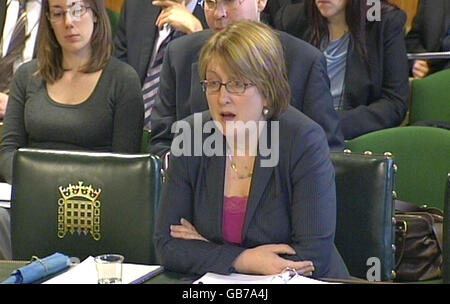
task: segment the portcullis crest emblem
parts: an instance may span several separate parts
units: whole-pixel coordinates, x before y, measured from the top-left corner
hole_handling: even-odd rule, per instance
[[[70,184],[66,187],[61,186],[58,188],[60,193],[61,197],[58,201],[58,238],[64,238],[68,232],[72,234],[76,233],[81,236],[90,234],[97,242],[101,237],[101,225],[100,221],[101,207],[101,202],[98,200],[101,193],[101,189],[96,189],[91,185],[87,186],[80,180],[77,185]]]

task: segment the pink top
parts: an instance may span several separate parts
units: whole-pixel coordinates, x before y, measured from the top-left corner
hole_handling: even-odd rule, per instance
[[[224,239],[228,242],[235,245],[242,245],[242,233],[247,207],[248,197],[228,197],[224,196],[223,209],[223,214],[222,231]]]

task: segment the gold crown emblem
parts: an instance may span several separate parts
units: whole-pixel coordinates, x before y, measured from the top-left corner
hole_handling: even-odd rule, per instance
[[[73,185],[71,184],[70,183],[68,187],[64,187],[60,186],[59,191],[63,199],[66,200],[78,197],[84,198],[91,201],[95,201],[99,197],[101,193],[101,189],[94,189],[91,184],[90,186],[83,185],[83,181],[79,181],[77,185]]]
[[[85,234],[83,235],[91,234],[94,240],[98,241],[101,237],[100,225],[101,203],[98,199],[101,193],[101,189],[96,189],[91,186],[93,185],[86,185],[80,180],[77,185],[70,184],[66,187],[58,187],[61,197],[58,201],[58,238],[64,238],[67,233],[73,234],[76,232],[80,235]]]

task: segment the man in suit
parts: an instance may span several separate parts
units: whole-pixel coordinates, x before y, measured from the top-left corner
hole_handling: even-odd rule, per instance
[[[202,7],[197,2],[197,0],[188,0],[184,4],[174,1],[128,0],[124,4],[121,14],[119,26],[115,38],[115,53],[116,57],[126,62],[135,68],[143,84],[147,70],[150,61],[159,37],[160,31],[166,23],[178,30],[188,34],[201,30],[207,26]],[[165,11],[169,13],[163,18],[158,19]]]
[[[132,66],[137,72],[140,78],[143,89],[144,101],[146,109],[146,119],[144,128],[151,128],[148,121],[154,99],[153,96],[148,97],[149,90],[154,89],[156,93],[158,89],[158,83],[154,88],[150,88],[144,83],[151,83],[151,79],[148,76],[153,65],[158,65],[158,52],[164,52],[165,46],[171,39],[175,39],[175,37],[167,39],[171,31],[177,30],[177,37],[183,34],[190,34],[199,31],[207,27],[202,7],[196,0],[157,0],[152,2],[151,0],[127,0],[122,10],[120,21],[115,38],[116,57]]]
[[[206,41],[213,33],[221,30],[234,21],[245,19],[259,21],[261,13],[266,5],[267,0],[236,0],[227,2],[207,0],[204,9],[207,22],[211,30],[202,31],[176,40],[169,44],[163,63],[159,93],[156,99],[151,118],[152,124],[152,129],[150,145],[150,152],[158,155],[162,155],[169,151],[173,136],[171,129],[173,123],[194,113],[203,111],[207,109],[206,97],[201,87],[197,69],[199,52]],[[317,122],[325,130],[330,148],[334,150],[339,150],[343,148],[343,136],[340,128],[338,116],[334,109],[329,87],[329,81],[326,71],[326,62],[322,53],[307,43],[282,32],[279,32],[285,55],[289,80],[292,91],[291,104]]]
[[[20,6],[24,5],[26,16],[25,44],[20,56],[14,60],[14,70],[16,70],[20,64],[29,61],[35,57],[36,53],[36,45],[41,9],[41,0],[28,0],[24,1],[14,0],[6,0],[0,1],[0,67],[7,59],[8,49],[11,43],[11,39],[17,23],[19,19]],[[5,78],[0,78],[0,120],[4,117],[8,100],[9,77]],[[6,73],[2,70],[3,75]]]
[[[406,45],[408,53],[433,52],[447,51],[446,43],[450,38],[450,0],[420,0],[418,10],[412,28],[406,37]],[[415,60],[412,64],[412,75],[416,78],[422,78],[430,74],[440,70],[450,68],[450,59],[434,60],[429,62],[422,60]]]

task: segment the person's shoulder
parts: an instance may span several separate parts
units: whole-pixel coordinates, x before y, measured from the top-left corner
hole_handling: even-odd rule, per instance
[[[381,18],[388,19],[388,18],[392,19],[399,18],[406,18],[407,15],[406,14],[403,10],[398,7],[391,5],[390,5],[386,7],[386,8],[382,13],[382,14]]]
[[[279,135],[280,153],[285,154],[295,154],[296,158],[301,157],[302,152],[312,147],[321,147],[325,149],[329,146],[325,132],[321,126],[301,112],[290,105],[283,113],[276,118],[276,121],[279,121],[279,128],[278,133]]]
[[[34,74],[38,69],[38,63],[37,59],[33,59],[33,60],[26,62],[20,65],[16,71],[15,74]]]
[[[379,20],[375,20],[368,22],[368,25],[371,26],[379,27],[383,28],[388,27],[398,28],[403,30],[407,19],[407,16],[405,12],[397,7],[393,6],[388,6],[385,10],[381,15]]]
[[[406,13],[402,10],[396,7],[395,7],[381,15],[382,23],[384,20],[385,24],[387,22],[392,23],[396,25],[404,27],[405,23],[406,23],[407,17]]]
[[[105,67],[103,71],[101,81],[106,84],[109,90],[113,90],[120,93],[127,92],[137,94],[137,93],[141,94],[141,84],[140,79],[137,73],[133,67],[127,63],[120,60],[115,57],[111,57],[109,61]]]
[[[38,64],[37,59],[33,59],[33,60],[27,62],[20,65],[14,74],[14,78],[15,78],[22,82],[28,82],[33,80],[33,76],[38,70]]]
[[[286,32],[276,30],[276,31],[283,46],[293,46],[298,47],[309,50],[316,51],[320,51],[312,45],[304,40],[296,37]]]
[[[290,3],[282,5],[278,12],[279,16],[284,22],[288,22],[289,24],[293,24],[297,20],[299,16],[303,15],[305,13],[304,9],[304,5],[303,1],[298,3]]]
[[[389,40],[396,37],[404,39],[405,33],[405,27],[407,19],[406,13],[402,10],[396,7],[391,10],[383,14],[381,17],[384,34],[385,39]]]
[[[274,18],[274,25],[277,29],[291,33],[293,33],[296,35],[305,30],[305,24],[307,24],[307,20],[304,3],[295,3],[293,4],[289,3],[281,6],[278,10]]]
[[[125,21],[128,25],[135,27],[136,30],[142,30],[142,26],[143,22],[148,22],[148,18],[154,18],[151,16],[158,16],[161,11],[161,8],[152,4],[152,0],[128,0],[124,1],[122,0],[123,4],[122,8],[120,13],[126,16]]]
[[[173,51],[179,51],[184,53],[182,54],[188,54],[193,51],[198,51],[213,34],[212,29],[206,29],[201,31],[194,33],[182,36],[174,40],[169,43],[169,48]],[[184,56],[179,56],[182,57]]]
[[[113,75],[117,77],[122,77],[127,78],[131,76],[132,77],[138,77],[137,73],[133,67],[127,63],[122,61],[117,58],[113,56],[112,56],[107,64],[105,68],[108,73]]]
[[[280,122],[280,133],[285,134],[295,134],[313,130],[323,131],[321,127],[313,120],[297,109],[290,105],[289,105],[287,109],[281,114],[276,119]],[[286,138],[290,138],[287,135]]]
[[[277,31],[281,43],[285,51],[287,61],[290,55],[295,57],[293,58],[300,58],[307,59],[313,61],[309,58],[319,57],[323,55],[320,50],[315,47],[311,44],[307,42],[288,33],[281,31]]]
[[[154,6],[152,5],[151,5],[151,1],[145,0],[128,0],[124,2],[123,6],[124,10],[135,9],[139,9],[147,7],[148,6]]]

